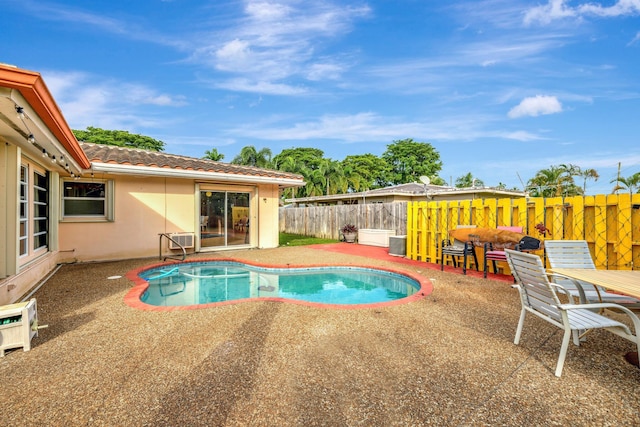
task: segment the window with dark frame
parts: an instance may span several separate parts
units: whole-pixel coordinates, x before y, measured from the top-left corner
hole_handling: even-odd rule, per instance
[[[49,181],[47,173],[42,173],[35,170],[34,175],[33,208],[33,238],[34,250],[45,248],[48,246],[49,226]]]
[[[105,217],[107,213],[107,204],[106,183],[102,182],[65,181],[64,183],[63,198],[63,217],[73,216],[80,217]]]

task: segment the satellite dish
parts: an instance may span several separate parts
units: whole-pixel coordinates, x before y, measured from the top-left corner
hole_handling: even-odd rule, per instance
[[[423,184],[428,185],[430,184],[430,178],[427,176],[420,176],[420,180]]]

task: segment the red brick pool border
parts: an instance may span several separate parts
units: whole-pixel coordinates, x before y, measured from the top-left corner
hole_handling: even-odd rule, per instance
[[[163,262],[145,266],[130,271],[124,276],[135,284],[124,298],[124,303],[133,308],[150,311],[171,311],[201,309],[255,301],[266,301],[283,302],[319,308],[340,309],[368,309],[398,305],[420,300],[431,294],[433,290],[433,286],[430,280],[414,273],[398,269],[385,267],[374,267],[363,265],[331,265],[327,264],[313,265],[276,265],[251,262],[246,260],[230,258],[213,258],[209,259],[200,259],[184,262]],[[234,262],[264,268],[284,269],[291,268],[350,267],[379,270],[398,274],[406,276],[420,283],[420,289],[413,295],[397,300],[378,303],[350,305],[326,304],[296,300],[278,297],[263,297],[249,298],[213,303],[182,306],[156,306],[144,303],[140,298],[149,286],[148,282],[139,276],[141,272],[154,268],[171,265],[176,265],[205,262]]]

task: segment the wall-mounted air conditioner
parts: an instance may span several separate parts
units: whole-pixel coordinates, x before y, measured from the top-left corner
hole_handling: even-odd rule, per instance
[[[181,246],[186,249],[189,248],[194,248],[195,244],[195,233],[173,233],[169,235],[171,238],[169,241],[169,249],[176,250],[180,249],[180,245]]]
[[[407,237],[405,234],[400,236],[389,236],[389,255],[398,256],[406,256],[406,251]]]

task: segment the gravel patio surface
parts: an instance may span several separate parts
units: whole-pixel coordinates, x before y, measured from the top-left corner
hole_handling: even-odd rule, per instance
[[[558,328],[528,315],[520,346],[512,344],[521,308],[517,292],[507,282],[439,271],[422,263],[401,263],[399,259],[374,259],[356,255],[358,245],[353,245],[352,255],[305,247],[234,251],[200,257],[231,257],[260,263],[325,264],[349,264],[391,267],[427,276],[435,286],[432,294],[419,301],[390,307],[352,310],[319,308],[280,302],[256,301],[204,309],[163,312],[144,311],[129,307],[123,300],[133,283],[123,276],[132,269],[158,262],[154,259],[99,263],[64,265],[35,293],[40,324],[48,324],[32,342],[32,351],[12,350],[0,359],[0,426],[84,425],[127,426],[393,426],[575,425],[622,426],[640,425],[640,369],[626,362],[623,354],[635,349],[632,343],[605,331],[593,331],[579,348],[571,344],[561,379],[553,376],[562,334]]]

